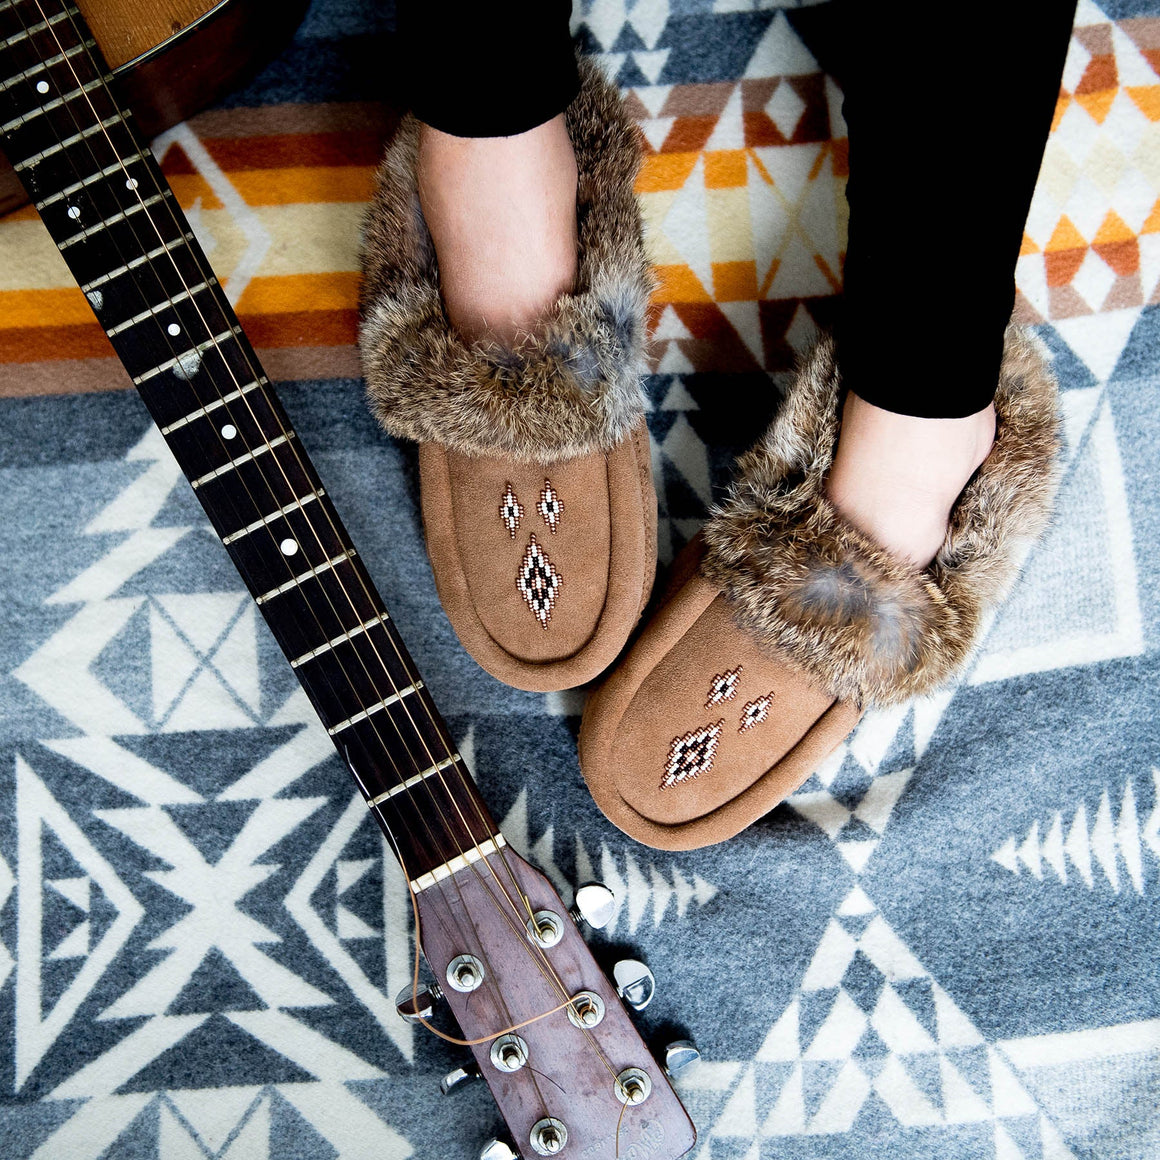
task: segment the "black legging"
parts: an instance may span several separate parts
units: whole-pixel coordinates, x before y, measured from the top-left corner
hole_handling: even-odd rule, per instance
[[[1074,16],[1075,0],[1011,0],[982,19],[948,17],[948,10],[921,0],[897,0],[890,4],[837,0],[827,8],[841,32],[825,65],[834,72],[845,93],[842,109],[850,134],[849,237],[844,273],[844,306],[837,330],[843,382],[863,398],[885,409],[921,417],[957,417],[975,413],[992,401],[998,374],[1003,334],[1014,304],[1014,269],[1059,87]],[[579,85],[568,28],[572,0],[397,0],[397,23],[412,109],[422,121],[459,136],[500,136],[526,131],[564,110]]]

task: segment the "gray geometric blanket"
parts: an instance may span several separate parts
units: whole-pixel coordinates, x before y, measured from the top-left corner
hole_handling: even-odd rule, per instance
[[[629,947],[654,968],[659,993],[640,1023],[657,1044],[689,1032],[704,1054],[677,1085],[698,1125],[701,1160],[844,1157],[1045,1160],[1160,1157],[1160,585],[1160,331],[1159,102],[1154,87],[1127,80],[1105,118],[1052,139],[1071,158],[1072,186],[1041,190],[1036,205],[1095,237],[1075,207],[1149,203],[1130,226],[1137,241],[1138,302],[1109,306],[1098,269],[1070,280],[1094,306],[1068,315],[1047,275],[1021,264],[1021,300],[1065,387],[1066,467],[1053,525],[958,687],[906,707],[874,714],[788,803],[723,846],[674,855],[639,847],[602,819],[582,784],[574,746],[582,695],[516,692],[485,675],[459,647],[437,600],[422,540],[413,450],[392,444],[367,415],[356,379],[286,383],[279,392],[507,837],[567,893],[576,882],[598,877],[617,892],[616,919],[592,940],[603,956]],[[136,395],[109,393],[0,401],[0,1129],[0,1157],[18,1160],[467,1160],[500,1124],[483,1084],[441,1098],[437,1082],[464,1054],[397,1019],[392,999],[411,977],[411,912],[401,877],[355,788]],[[713,329],[689,312],[661,318],[659,368],[647,381],[666,562],[690,534],[777,396],[763,371],[698,370]],[[773,16],[760,2],[577,3],[577,28],[628,88],[700,83],[710,66],[740,78]],[[1140,61],[1156,61],[1160,37],[1129,23],[1157,6],[1084,2],[1080,20],[1136,35]],[[358,15],[337,1],[316,5],[304,36],[358,39]],[[724,302],[733,342],[748,343],[746,315]],[[790,313],[776,341],[801,343],[807,322]]]

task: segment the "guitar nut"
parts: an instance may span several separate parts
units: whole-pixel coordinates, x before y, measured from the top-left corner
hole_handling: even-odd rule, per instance
[[[651,1078],[648,1073],[639,1068],[632,1067],[624,1070],[617,1076],[614,1089],[617,1099],[628,1107],[643,1103],[651,1094],[652,1086]]]
[[[538,1155],[555,1155],[562,1151],[568,1139],[568,1130],[564,1123],[554,1117],[547,1117],[537,1122],[533,1127],[530,1134],[530,1145]]]

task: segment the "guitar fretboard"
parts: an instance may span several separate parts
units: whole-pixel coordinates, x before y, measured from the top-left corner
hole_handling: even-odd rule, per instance
[[[77,9],[61,0],[0,0],[0,141],[42,218],[332,738],[413,880],[489,848],[497,832],[431,698],[168,184],[114,94],[111,76]]]

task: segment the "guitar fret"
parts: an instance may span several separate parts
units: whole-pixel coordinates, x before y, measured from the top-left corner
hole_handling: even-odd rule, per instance
[[[194,295],[218,283],[216,278],[212,277],[190,288],[168,298],[164,302],[143,311],[133,317],[107,329],[106,334],[111,338],[141,323],[155,317],[160,312],[190,298]]]
[[[408,778],[390,789],[368,800],[367,804],[369,808],[373,808],[406,791],[413,788],[423,782],[426,778],[439,773],[449,768],[463,759],[456,753]]]
[[[73,0],[0,0],[0,139],[57,244],[170,448],[337,748],[351,765],[387,837],[395,836],[412,890],[422,890],[500,849],[503,843],[399,635],[255,356],[222,289],[149,148],[138,139],[133,117],[117,104],[110,71]],[[440,834],[433,846],[416,836],[433,824]]]
[[[117,113],[65,139],[50,146],[27,159],[11,163],[13,170],[21,172],[36,165],[46,158],[61,152],[80,141],[96,134],[105,132],[116,123],[127,124],[127,120],[123,114]]]
[[[112,77],[101,77],[52,100],[46,104],[39,106],[25,114],[19,116],[0,126],[0,135],[25,126],[37,117],[64,105],[66,101],[87,93],[106,84]]]
[[[70,6],[61,12],[37,23],[20,32],[0,41],[0,49],[4,49],[21,41],[30,39],[35,35],[64,20],[80,16],[78,9]],[[3,5],[5,10],[11,5]]]
[[[507,844],[502,834],[497,834],[470,848],[462,854],[436,867],[431,871],[423,874],[409,883],[413,893],[418,894],[445,879],[494,853]]]
[[[350,630],[342,633],[323,644],[295,658],[290,661],[292,668],[297,668],[361,634],[380,625],[386,626],[390,616],[385,612],[370,620],[361,623]]]
[[[27,69],[6,81],[0,84],[0,93],[82,52],[92,51],[97,48],[96,41],[89,39]]]
[[[230,460],[221,466],[191,481],[191,485],[195,490],[210,481],[219,477],[293,439],[296,433],[291,431],[264,443],[260,446]]]
[[[232,391],[161,428],[161,434],[165,436],[205,416],[220,407],[241,398],[249,392],[267,385],[269,381],[263,378],[246,384]]]
[[[86,228],[75,235],[57,243],[58,247],[62,251],[75,244],[87,239],[95,234],[144,210],[172,196],[171,192],[167,189],[159,193],[138,201],[136,205],[111,216]]]
[[[192,232],[185,232],[181,237],[159,246],[103,275],[81,285],[81,291],[87,294],[118,277],[154,260],[176,246],[184,245],[195,240]],[[112,167],[112,172],[121,167],[119,166]],[[143,160],[146,155],[140,154]],[[103,173],[95,176],[107,175]]]
[[[61,190],[35,203],[37,209],[41,210],[114,174],[124,171],[130,165],[139,161],[148,162],[150,155],[142,151],[138,151],[102,169],[97,173],[75,182]],[[138,265],[147,260],[143,257],[135,260]]]
[[[278,596],[293,589],[305,581],[316,577],[323,573],[336,567],[340,564],[356,555],[355,549],[351,548],[341,554],[305,571],[273,589],[270,590],[255,598],[257,604],[261,605]]]
[[[407,696],[423,688],[423,681],[419,680],[382,700],[376,704],[366,708],[333,726],[328,728],[328,733],[332,736],[349,727],[367,719],[373,714],[401,701]]]
[[[240,326],[233,326],[175,357],[133,378],[134,383],[138,386],[160,374],[177,367],[186,360],[195,360],[204,352],[216,346],[221,342],[242,334]]]
[[[224,545],[228,545],[253,532],[259,530],[273,521],[301,508],[306,504],[325,495],[324,489],[320,488],[302,497],[298,498],[275,511],[254,521],[250,524],[235,532],[224,537],[222,541]]]

